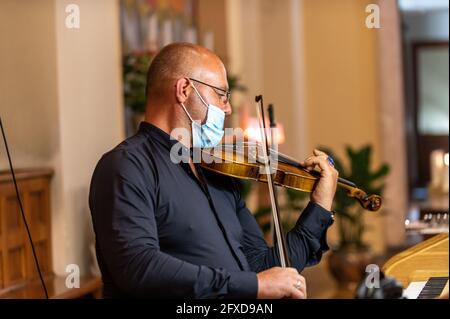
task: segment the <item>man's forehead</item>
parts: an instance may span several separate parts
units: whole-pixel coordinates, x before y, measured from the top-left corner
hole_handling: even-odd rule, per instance
[[[225,68],[221,67],[223,68],[213,68],[215,69],[208,68],[204,68],[201,72],[199,76],[201,80],[210,84],[218,87],[223,89],[224,90],[228,90],[228,83]]]

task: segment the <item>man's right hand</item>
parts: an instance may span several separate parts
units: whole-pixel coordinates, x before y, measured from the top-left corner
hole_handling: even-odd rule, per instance
[[[274,267],[257,274],[258,284],[258,290],[257,299],[279,299],[283,298],[302,299],[306,299],[307,295],[306,290],[306,282],[304,277],[300,275],[295,268],[288,268]]]

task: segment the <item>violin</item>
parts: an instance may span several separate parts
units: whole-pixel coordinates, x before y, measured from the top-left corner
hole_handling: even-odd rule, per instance
[[[281,267],[290,267],[290,260],[280,220],[275,185],[281,186],[305,192],[312,192],[320,176],[320,172],[308,170],[294,159],[275,150],[270,148],[266,134],[266,128],[263,103],[263,99],[261,95],[255,97],[256,107],[261,129],[261,144],[247,142],[224,144],[212,149],[203,149],[200,166],[207,170],[240,179],[249,179],[267,183],[271,204],[275,238]],[[339,177],[338,186],[346,190],[348,196],[357,200],[363,208],[372,211],[376,211],[381,207],[382,201],[380,195],[368,195],[351,181]],[[273,111],[269,106],[270,124],[271,129],[276,126],[273,119]]]
[[[247,179],[267,183],[268,177],[264,170],[264,161],[260,153],[262,147],[260,144],[251,142],[244,142],[241,144],[224,144],[220,147],[216,149],[206,149],[202,151],[203,160],[200,166],[210,171],[240,179]],[[308,171],[296,160],[284,154],[271,150],[271,156],[278,161],[272,161],[272,177],[275,185],[285,187],[304,192],[312,192],[320,176],[320,172],[316,171]],[[357,187],[354,183],[343,178],[338,178],[338,186],[346,190],[348,196],[358,201],[363,208],[370,211],[378,211],[383,201],[379,195],[367,195],[364,191]]]

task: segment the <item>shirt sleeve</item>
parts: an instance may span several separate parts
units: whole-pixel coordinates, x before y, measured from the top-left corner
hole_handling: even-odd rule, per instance
[[[297,268],[300,272],[307,266],[311,266],[317,264],[321,259],[323,253],[329,249],[326,240],[326,235],[328,227],[334,222],[331,213],[316,203],[309,202],[307,206],[303,211],[298,219],[294,228],[287,233],[285,237],[291,263],[291,266]],[[272,247],[268,246],[264,238],[261,230],[254,217],[246,206],[238,191],[237,192],[237,213],[244,232],[243,239],[243,249],[252,270],[258,272],[262,271],[271,267],[280,266],[278,248],[276,244]]]
[[[144,165],[139,158],[127,151],[115,151],[104,156],[98,165],[93,175],[89,200],[97,244],[97,252],[102,256],[102,262],[116,286],[128,296],[139,297],[178,298],[256,298],[257,280],[255,272],[228,272],[227,270],[191,264],[160,251],[155,213],[157,205],[157,176]]]

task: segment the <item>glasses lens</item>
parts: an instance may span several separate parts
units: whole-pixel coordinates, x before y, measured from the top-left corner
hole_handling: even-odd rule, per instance
[[[207,86],[213,89],[220,97],[224,104],[226,104],[230,102],[231,96],[231,91],[226,91],[217,87],[213,86],[209,84],[192,78],[188,78],[192,81],[194,81]],[[220,93],[216,91],[218,90],[224,93]]]

